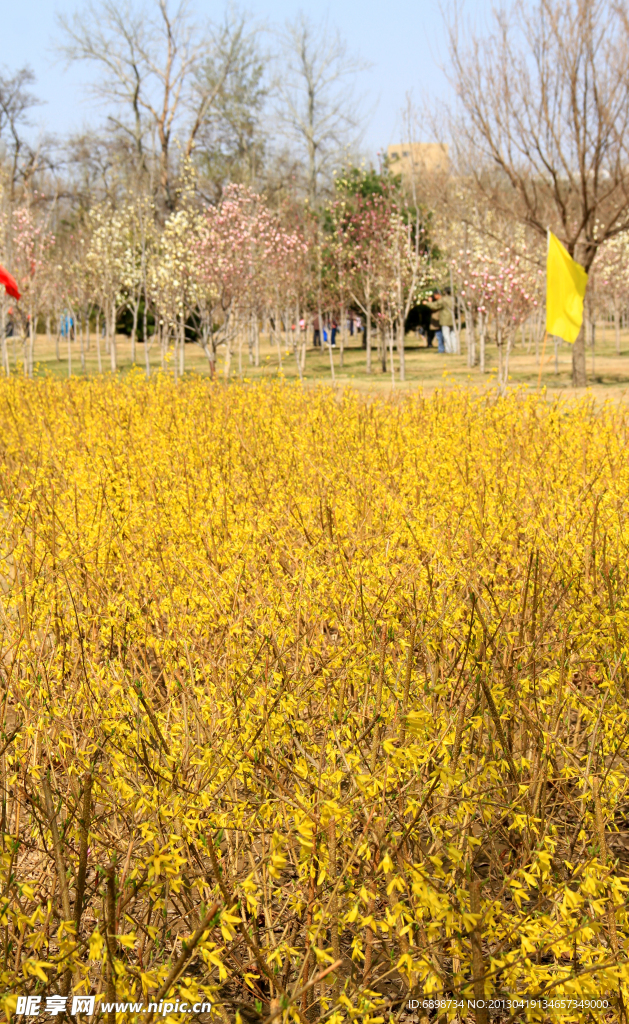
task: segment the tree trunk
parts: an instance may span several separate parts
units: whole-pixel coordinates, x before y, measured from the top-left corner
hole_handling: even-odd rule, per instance
[[[464,310],[466,329],[467,355],[467,363],[468,367],[473,368],[476,364],[476,348],[475,327],[472,308],[465,306]]]
[[[327,323],[328,321],[328,343],[329,357],[331,376],[331,380],[334,385],[335,383],[335,375],[331,335],[333,318],[329,313]]]
[[[98,374],[102,373],[101,341],[102,334],[101,333],[100,312],[97,317],[96,326],[96,336],[97,358]]]
[[[285,349],[288,353],[292,347],[294,353],[296,356],[297,349],[294,332],[292,330],[290,310],[285,309],[284,316],[284,329]]]
[[[399,363],[399,378],[401,382],[405,381],[405,353],[404,349],[405,335],[405,320],[402,315],[398,327],[398,339],[397,339]]]
[[[365,328],[366,361],[366,371],[369,376],[372,372],[371,357],[371,303],[368,301],[366,309]]]
[[[507,334],[506,342],[504,362],[503,392],[505,394],[508,386],[509,376],[509,363],[513,340],[511,333]]]
[[[455,334],[454,352],[457,356],[461,354],[460,346],[461,328],[460,306],[455,295],[452,267],[450,266],[449,274],[450,280],[450,294],[451,300]]]
[[[273,329],[278,358],[278,372],[282,374],[282,361],[281,342],[279,320],[279,314],[276,309],[274,317]]]
[[[33,378],[34,358],[34,351],[35,337],[36,323],[34,314],[32,312],[29,323],[29,336],[28,359],[28,374],[29,378]]]
[[[80,349],[81,371],[84,375],[86,370],[85,359],[85,348],[84,337],[85,319],[84,315],[81,315],[80,340]]]
[[[583,387],[587,386],[586,356],[585,347],[585,326],[583,323],[573,347],[572,358],[572,383],[573,387]]]
[[[116,372],[117,368],[116,353],[116,338],[115,334],[116,326],[116,316],[115,305],[112,304],[111,311],[111,324],[110,347],[110,364],[112,372]]]
[[[139,307],[139,298],[134,302],[133,311],[133,321],[131,341],[131,361],[133,366],[135,366],[136,360],[136,342]]]
[[[503,393],[504,383],[504,354],[502,350],[502,328],[499,327],[496,333],[496,350],[498,354],[498,385]],[[484,358],[484,370],[485,368],[485,356]],[[485,350],[485,343],[484,345],[484,352]]]
[[[596,321],[592,320],[590,323],[590,332],[592,367],[592,376],[595,377],[595,354],[596,332]]]
[[[616,354],[620,356],[620,332],[619,317],[618,306],[615,304],[614,313],[615,339],[616,345]]]
[[[295,312],[295,329],[293,337],[293,349],[300,382],[303,383],[302,354],[301,349],[300,326],[300,321],[299,308]]]
[[[214,380],[216,376],[217,350],[214,335],[212,328],[212,321],[210,324],[210,338],[209,342],[210,352],[210,371],[211,379]]]
[[[148,336],[147,318],[148,312],[147,292],[146,283],[144,285],[144,297],[143,320],[143,334],[145,361],[145,371],[147,381],[150,377],[150,360]]]
[[[231,367],[231,324],[229,315],[226,315],[224,326],[225,336],[225,345],[226,349],[224,366],[223,370],[224,376],[224,380],[228,381],[230,377]]]

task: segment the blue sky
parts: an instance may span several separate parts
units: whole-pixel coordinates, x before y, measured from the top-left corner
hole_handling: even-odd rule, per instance
[[[330,23],[338,27],[357,56],[371,63],[371,70],[361,73],[358,86],[370,115],[363,141],[370,155],[400,139],[401,123],[400,113],[409,90],[419,102],[426,93],[438,101],[449,95],[442,68],[449,58],[439,3],[433,0],[340,0],[327,7],[309,0],[297,4],[281,0],[251,0],[240,5],[262,24],[280,24],[301,9],[316,20],[327,13]],[[63,135],[100,122],[102,114],[85,92],[88,70],[84,67],[75,67],[66,72],[56,58],[53,46],[56,34],[55,11],[70,13],[81,6],[76,0],[20,0],[4,9],[1,62],[12,71],[28,62],[37,76],[35,91],[47,103],[33,114],[40,127]],[[193,4],[201,18],[219,20],[224,9],[222,3],[197,0]],[[486,0],[475,0],[471,7],[472,12],[488,7]]]

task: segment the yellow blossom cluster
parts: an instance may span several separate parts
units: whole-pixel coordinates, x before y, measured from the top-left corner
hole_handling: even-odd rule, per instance
[[[628,849],[629,416],[625,407],[466,391],[384,400],[281,383],[229,385],[133,375],[123,379],[2,381],[0,385],[0,831],[0,1007],[9,1019],[20,996],[95,993],[108,1021],[193,1020],[177,1007],[203,999],[213,1004],[202,1020],[393,1023],[412,1011],[418,1020],[620,1021],[629,998]]]

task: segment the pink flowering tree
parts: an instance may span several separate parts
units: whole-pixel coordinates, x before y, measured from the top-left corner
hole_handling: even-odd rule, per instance
[[[286,222],[286,211],[275,214],[265,208],[260,208],[256,229],[256,270],[255,287],[257,295],[266,297],[273,328],[278,355],[278,370],[282,370],[282,347],[293,354],[299,376],[303,378],[305,352],[299,351],[298,328],[300,317],[300,307],[304,292],[305,258],[307,254],[307,246],[302,233],[297,227]]]
[[[477,343],[480,372],[486,372],[486,340],[493,333],[498,355],[498,385],[504,390],[508,381],[509,361],[516,330],[540,304],[543,274],[534,262],[507,248],[494,253],[480,249],[460,251],[452,261],[453,276],[457,279],[459,296],[464,306],[468,338],[468,363],[475,366]]]
[[[47,296],[47,281],[50,277],[49,260],[55,241],[54,235],[48,230],[46,219],[38,216],[32,205],[24,205],[13,212],[12,233],[12,251],[17,280],[22,296],[19,306],[21,312],[24,353],[24,374],[32,378],[33,373],[35,340],[38,320],[45,307]]]
[[[219,205],[208,209],[203,216],[193,245],[192,256],[197,283],[197,293],[202,325],[202,344],[209,361],[211,373],[215,372],[218,345],[225,346],[224,375],[226,379],[230,376],[234,345],[238,339],[242,344],[242,323],[245,311],[253,293],[253,280],[261,200],[251,189],[233,184],[226,189]]]
[[[629,233],[624,233],[610,240],[600,249],[595,263],[590,274],[590,281],[588,285],[588,299],[592,295],[600,304],[602,313],[611,313],[614,327],[616,354],[620,356],[621,317],[629,304]]]
[[[329,210],[334,232],[334,241],[337,262],[341,262],[348,293],[354,303],[365,317],[366,370],[369,375],[372,371],[373,323],[381,291],[382,267],[388,251],[391,222],[389,204],[384,196],[377,194],[366,196],[341,194],[330,206]]]

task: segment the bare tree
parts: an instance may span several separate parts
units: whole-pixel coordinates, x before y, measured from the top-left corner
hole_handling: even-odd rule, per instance
[[[41,102],[27,88],[35,82],[35,75],[27,66],[13,73],[5,72],[0,74],[0,140],[9,159],[10,171],[10,197],[13,202],[16,186],[21,177],[30,177],[39,166],[40,149],[31,147],[24,136],[24,129],[31,125],[29,116],[30,110]]]
[[[459,9],[453,11],[449,20],[451,66],[461,111],[452,123],[452,138],[459,155],[459,167],[494,207],[544,235],[549,227],[562,239],[571,255],[589,271],[600,245],[629,228],[629,8],[626,0],[538,0],[532,7],[519,3],[493,14],[493,31],[482,37],[466,29],[464,40]],[[573,348],[573,385],[586,385],[585,338],[583,329]]]
[[[243,20],[229,10],[221,29],[220,52],[231,52],[233,56],[226,74],[223,64],[210,57],[202,61],[197,73],[199,90],[216,95],[198,135],[196,148],[197,162],[213,199],[217,199],[227,182],[240,182],[255,187],[263,168],[267,136],[263,123],[263,114],[269,91],[267,75],[267,58],[261,47],[259,30],[248,28]]]
[[[180,0],[174,8],[167,0],[151,0],[150,14],[131,0],[90,0],[86,7],[71,18],[60,16],[59,21],[65,40],[60,49],[67,62],[83,61],[96,66],[101,73],[93,89],[115,111],[110,114],[111,125],[132,139],[138,172],[145,173],[154,145],[159,168],[158,179],[164,209],[174,208],[175,142],[179,143],[181,159],[189,159],[199,135],[237,60],[242,46],[243,18],[227,22],[219,31],[198,29],[193,23],[187,0]],[[212,75],[207,71],[210,60],[213,64]]]
[[[98,131],[90,130],[70,137],[65,143],[63,149],[63,161],[60,169],[63,173],[63,183],[69,200],[77,212],[85,213],[93,203],[107,200],[114,208],[125,194],[136,189],[139,183],[134,170],[135,149],[128,135],[116,133],[112,136]],[[147,191],[152,192],[149,178],[148,186]]]
[[[366,63],[349,56],[347,42],[324,21],[315,26],[302,12],[295,20],[287,23],[281,37],[280,67],[276,86],[277,96],[276,110],[280,129],[303,150],[307,163],[307,191],[311,202],[316,201],[322,177],[330,166],[330,162],[339,151],[357,142],[363,120],[352,87],[356,74],[367,67]]]

